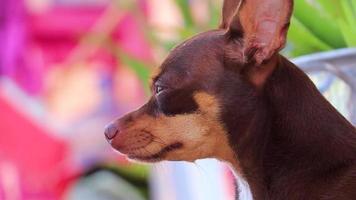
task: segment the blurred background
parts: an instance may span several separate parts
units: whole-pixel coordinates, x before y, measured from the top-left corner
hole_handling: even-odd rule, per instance
[[[203,160],[190,164],[182,162],[165,162],[151,166],[128,163],[124,158],[111,150],[103,135],[104,126],[117,117],[143,104],[149,96],[148,84],[151,72],[164,58],[170,49],[187,38],[197,33],[217,27],[219,23],[222,0],[0,0],[0,199],[9,200],[93,199],[128,200],[220,200],[232,200],[234,192],[233,179],[231,173],[226,166],[214,160]],[[356,123],[356,22],[356,0],[296,0],[294,13],[286,47],[282,53],[301,66],[312,78],[323,93],[349,120]]]

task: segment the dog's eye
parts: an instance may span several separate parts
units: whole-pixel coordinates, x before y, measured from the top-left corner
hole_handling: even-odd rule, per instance
[[[165,89],[165,87],[160,85],[156,85],[155,88],[155,94],[157,95],[164,91]]]

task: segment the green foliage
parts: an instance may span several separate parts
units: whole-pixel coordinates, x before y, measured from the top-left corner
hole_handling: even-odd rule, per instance
[[[126,165],[118,165],[115,163],[110,164],[112,165],[102,166],[101,168],[108,170],[112,172],[120,177],[124,179],[137,188],[145,199],[149,199],[149,186],[148,188],[149,169],[147,166],[134,164]]]
[[[340,48],[356,46],[356,0],[294,0],[294,11],[289,32],[288,39],[290,47],[289,52],[286,53],[291,56],[297,56],[310,53]]]
[[[191,11],[190,10],[189,1],[185,0],[176,0],[176,3],[179,8],[184,20],[185,26],[186,27],[190,27],[194,26],[194,23]]]
[[[293,15],[291,22],[292,26],[291,24],[289,31],[288,38],[289,43],[292,43],[292,48],[287,48],[284,52],[284,53],[296,56],[296,55],[300,55],[305,54],[310,52],[323,51],[332,49],[332,47],[324,42],[324,41],[317,37],[301,22],[295,17]]]

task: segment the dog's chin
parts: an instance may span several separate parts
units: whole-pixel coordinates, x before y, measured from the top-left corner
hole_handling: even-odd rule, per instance
[[[183,144],[179,142],[177,142],[163,148],[159,151],[156,153],[148,155],[144,155],[134,154],[127,153],[126,155],[129,160],[134,161],[149,163],[153,163],[158,162],[165,160],[166,156],[171,152],[182,148],[183,146]]]
[[[142,156],[132,155],[127,155],[127,157],[130,162],[147,163],[155,163],[165,160],[164,157],[164,156],[158,158],[154,158]]]

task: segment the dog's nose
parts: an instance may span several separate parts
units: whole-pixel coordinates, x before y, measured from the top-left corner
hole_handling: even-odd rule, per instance
[[[106,138],[109,140],[113,139],[120,131],[118,125],[115,124],[117,123],[112,123],[108,125],[107,125],[105,129],[105,132],[104,133]]]

